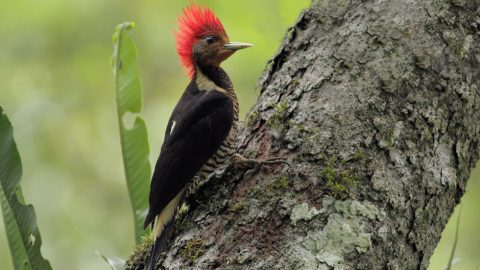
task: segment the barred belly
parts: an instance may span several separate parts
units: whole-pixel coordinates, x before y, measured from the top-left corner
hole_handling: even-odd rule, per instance
[[[206,183],[210,175],[218,168],[226,164],[235,152],[235,142],[237,135],[238,128],[236,124],[234,124],[229,134],[215,154],[204,164],[198,173],[194,177],[191,182],[187,187],[187,196],[194,193],[202,186]]]
[[[225,89],[225,94],[230,98],[233,103],[233,124],[231,129],[228,135],[217,151],[202,167],[192,180],[186,187],[187,196],[191,194],[196,192],[200,187],[206,183],[210,175],[218,168],[227,163],[234,153],[238,130],[238,120],[239,106],[237,97],[232,87]]]

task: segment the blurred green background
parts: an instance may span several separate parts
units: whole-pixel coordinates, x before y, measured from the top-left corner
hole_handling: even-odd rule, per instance
[[[122,168],[110,58],[112,49],[111,36],[117,24],[124,21],[135,21],[137,26],[133,33],[139,52],[139,62],[144,88],[144,115],[149,128],[153,164],[159,151],[167,118],[188,81],[175,53],[173,31],[176,26],[176,19],[183,7],[189,4],[189,0],[176,1],[60,0],[30,0],[0,1],[0,104],[10,116],[24,167],[23,188],[27,200],[35,205],[43,241],[43,253],[55,269],[110,269],[95,253],[95,249],[109,257],[128,257],[134,244],[133,225]],[[288,27],[293,24],[300,11],[309,5],[310,0],[271,0],[215,1],[198,1],[208,4],[221,19],[232,40],[254,43],[254,48],[237,53],[223,65],[230,74],[238,92],[243,116],[256,99],[255,84],[267,61],[277,49]],[[478,213],[480,182],[480,171],[476,169],[468,186],[464,202],[457,255],[461,260],[455,269],[473,269],[480,261],[477,256],[480,249],[480,218]],[[432,262],[432,269],[442,269],[446,263],[453,238],[455,223],[454,218],[446,230]],[[0,270],[13,269],[1,220],[0,225]]]

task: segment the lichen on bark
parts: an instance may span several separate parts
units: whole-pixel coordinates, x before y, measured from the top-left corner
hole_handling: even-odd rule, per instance
[[[478,159],[480,122],[480,1],[350,0],[317,0],[300,15],[259,81],[261,93],[239,138],[238,151],[251,158],[286,157],[293,166],[292,171],[283,166],[266,167],[254,174],[230,168],[220,177],[213,177],[209,184],[190,199],[191,209],[175,228],[175,236],[158,267],[168,269],[425,269],[447,221],[463,193],[471,169]]]

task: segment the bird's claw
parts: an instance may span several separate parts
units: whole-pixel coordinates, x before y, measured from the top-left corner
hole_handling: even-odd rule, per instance
[[[252,167],[257,170],[262,166],[281,164],[287,165],[290,169],[292,168],[291,163],[287,162],[285,158],[278,157],[270,158],[265,160],[257,159],[248,159],[244,157],[239,154],[235,154],[233,161],[233,162],[235,166],[244,167]]]

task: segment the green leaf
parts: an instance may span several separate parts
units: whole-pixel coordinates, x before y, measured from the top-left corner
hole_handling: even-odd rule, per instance
[[[447,270],[451,270],[455,262],[455,254],[457,247],[459,232],[459,226],[461,218],[462,206],[463,205],[460,205],[459,212],[457,217],[456,232],[455,230],[454,242],[452,248],[447,266],[445,269]]]
[[[149,161],[149,147],[147,131],[145,122],[141,117],[137,115],[142,110],[142,89],[136,59],[137,57],[136,48],[132,39],[128,32],[134,27],[133,23],[128,22],[118,25],[113,36],[114,51],[112,61],[116,87],[117,107],[120,135],[124,167],[129,195],[134,217],[136,243],[140,243],[142,236],[147,232],[143,230],[143,224],[148,208],[148,199],[149,183],[151,175],[151,169]]]
[[[124,270],[125,268],[125,260],[124,260],[120,258],[108,258],[104,255],[102,254],[98,251],[96,251],[97,255],[104,261],[109,265],[112,270]]]
[[[47,270],[52,269],[49,262],[43,258],[40,249],[42,241],[36,221],[36,217],[34,209],[31,204],[25,204],[20,185],[20,181],[22,174],[22,166],[21,161],[13,136],[13,129],[9,120],[0,106],[0,202],[8,241],[15,270]]]

